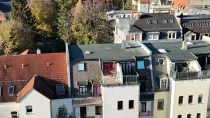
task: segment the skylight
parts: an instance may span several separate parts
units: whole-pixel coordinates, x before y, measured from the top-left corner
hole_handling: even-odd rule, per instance
[[[153,23],[156,24],[159,22],[157,20],[153,20]]]
[[[152,24],[151,20],[147,20],[148,25],[149,24]]]
[[[167,20],[163,20],[164,23],[168,23],[168,21]]]

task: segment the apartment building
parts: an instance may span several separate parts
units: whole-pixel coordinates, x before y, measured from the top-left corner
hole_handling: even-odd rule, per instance
[[[208,116],[209,100],[209,85],[210,77],[208,68],[209,62],[210,46],[208,42],[204,41],[182,41],[184,42],[178,41],[163,41],[161,42],[156,42],[144,43],[153,53],[153,57],[156,57],[154,62],[159,66],[162,66],[162,68],[156,69],[154,76],[154,82],[156,78],[160,82],[156,85],[161,88],[159,91],[155,91],[154,104],[154,117],[177,118],[203,118]],[[156,73],[161,73],[161,75],[157,78]],[[162,72],[156,72],[160,70]]]
[[[74,98],[73,99],[73,105],[76,118],[96,117],[99,118],[114,118],[118,117],[122,118],[126,118],[130,117],[135,118],[152,116],[152,104],[153,100],[149,99],[146,101],[141,101],[141,91],[147,89],[149,84],[143,84],[140,87],[140,83],[151,81],[152,66],[150,63],[150,53],[148,49],[142,44],[138,42],[129,43],[125,43],[119,44],[103,44],[81,45],[75,45],[69,46],[70,61],[71,69],[72,90]],[[146,106],[146,102],[149,104]]]
[[[132,17],[128,19],[118,19],[115,27],[114,34],[114,43],[120,43],[123,41],[131,42],[134,41],[146,41],[151,40],[149,41],[160,40],[173,40],[182,39],[182,29],[180,25],[178,23],[174,15],[169,14],[165,13],[166,14],[153,13],[149,13],[151,14],[142,14],[139,16],[138,14],[136,17]]]

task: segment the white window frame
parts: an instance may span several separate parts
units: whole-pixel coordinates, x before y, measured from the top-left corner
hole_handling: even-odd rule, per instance
[[[87,86],[82,85],[80,86],[79,87],[79,94],[82,95],[86,95],[87,93]],[[83,89],[81,90],[85,92],[81,92],[80,93],[80,89]]]
[[[78,67],[78,71],[85,71],[85,63],[80,63],[77,65]],[[79,66],[82,65],[83,65],[83,69],[80,69]]]
[[[176,31],[170,31],[170,32],[168,32],[168,39],[176,39],[177,38],[177,32]],[[174,38],[173,36],[175,36]],[[170,37],[170,36],[172,36]],[[175,35],[174,35],[175,34]]]
[[[32,105],[28,105],[24,108],[26,108],[26,113],[26,114],[30,114],[33,113],[33,109]],[[28,112],[27,110],[30,109],[31,109],[31,112]]]
[[[9,96],[13,96],[14,95],[14,86],[9,86],[8,89],[8,94]],[[10,93],[10,88],[12,88],[13,89],[12,93]]]
[[[167,88],[167,79],[160,79],[160,88]],[[162,82],[163,81],[165,81],[165,85],[163,87]]]
[[[147,36],[147,40],[160,40],[159,39],[159,34],[157,33],[147,33],[147,35],[152,35],[152,37],[153,38],[149,39],[148,38]],[[158,37],[157,39],[154,39],[154,35],[157,35]]]

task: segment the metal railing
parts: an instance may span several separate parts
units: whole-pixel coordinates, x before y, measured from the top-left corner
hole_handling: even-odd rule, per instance
[[[210,70],[202,70],[204,71],[192,72],[181,72],[171,71],[171,73],[170,75],[173,79],[184,80],[192,79],[190,80],[195,79],[203,79],[210,78]]]
[[[73,98],[73,103],[72,101],[73,105],[74,106],[78,106],[89,105],[93,105],[102,104],[102,100],[101,97],[89,97],[85,98]]]
[[[127,75],[123,76],[123,82],[124,84],[133,83],[138,83],[138,76],[136,75]]]

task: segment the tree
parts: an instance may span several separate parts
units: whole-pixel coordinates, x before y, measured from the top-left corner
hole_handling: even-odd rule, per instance
[[[34,43],[33,42],[33,38],[34,36],[31,30],[28,28],[23,27],[23,26],[20,22],[12,20],[8,21],[5,21],[0,24],[0,54],[4,54],[7,55],[12,54],[19,53],[25,50],[25,49],[32,48]]]
[[[32,16],[31,11],[28,5],[27,6],[27,1],[25,0],[12,0],[11,11],[11,17],[13,20],[17,20],[19,22],[25,27],[29,28],[33,31],[35,32],[36,30],[35,26],[35,22],[36,22],[34,17]]]
[[[71,20],[72,22],[71,17],[72,17],[71,13],[71,9],[75,6],[76,0],[57,0],[58,9],[57,14],[58,12],[57,17],[57,30],[58,30],[57,32],[59,37],[66,42],[70,42],[71,38],[72,38],[71,31]]]
[[[104,5],[98,0],[87,0],[84,5],[79,11],[74,14],[74,17],[72,27],[73,34],[76,39],[78,44],[91,44],[102,43],[106,41],[110,41],[111,39],[110,35],[112,31],[111,26],[111,24],[107,21],[106,16],[106,9]]]
[[[30,2],[30,6],[32,14],[36,19],[36,27],[39,32],[38,33],[45,36],[53,36],[54,34],[53,29],[52,29],[55,23],[56,14],[55,3],[54,1],[48,0],[33,0]]]
[[[127,10],[133,10],[133,7],[132,0],[124,0],[126,1],[125,4],[124,9]]]
[[[57,118],[73,118],[73,114],[69,114],[67,109],[65,105],[63,105],[58,108],[59,109],[57,114],[56,117]]]

